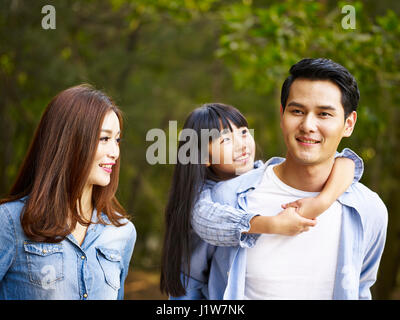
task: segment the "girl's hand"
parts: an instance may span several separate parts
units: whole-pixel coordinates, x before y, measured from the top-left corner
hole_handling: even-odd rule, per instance
[[[295,208],[289,207],[284,210],[277,215],[273,217],[274,219],[274,232],[273,233],[285,235],[292,236],[296,235],[302,232],[308,231],[310,227],[316,226],[316,220],[307,219],[303,217],[297,213]]]
[[[290,208],[288,207],[296,208],[297,213],[303,217],[309,219],[315,219],[323,212],[329,208],[329,204],[324,198],[320,196],[315,196],[317,197],[312,197],[300,199],[283,205],[282,206],[283,209]]]

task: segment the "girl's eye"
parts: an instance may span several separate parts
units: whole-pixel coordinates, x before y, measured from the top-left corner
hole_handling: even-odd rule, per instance
[[[226,142],[230,141],[230,138],[229,137],[226,137],[222,138],[220,142],[221,144]]]
[[[117,138],[116,141],[119,145],[121,141],[121,138]]]
[[[248,133],[248,129],[246,128],[247,129],[242,129],[242,134],[244,135]]]

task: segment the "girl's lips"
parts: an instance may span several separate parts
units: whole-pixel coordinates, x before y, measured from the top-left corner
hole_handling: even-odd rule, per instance
[[[241,156],[235,159],[234,161],[237,162],[245,163],[249,161],[250,157],[250,154],[246,154],[245,156]]]

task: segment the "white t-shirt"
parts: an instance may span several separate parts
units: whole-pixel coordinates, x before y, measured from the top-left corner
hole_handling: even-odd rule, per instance
[[[254,247],[247,249],[247,261],[245,291],[245,299],[332,299],[337,261],[342,212],[341,204],[337,200],[332,206],[318,217],[316,226],[307,231],[295,236],[288,236],[273,234],[262,234]],[[285,184],[275,175],[272,164],[266,170],[259,186],[247,197],[249,211],[272,217],[282,211],[281,205],[302,198],[315,196],[319,193],[300,191]]]

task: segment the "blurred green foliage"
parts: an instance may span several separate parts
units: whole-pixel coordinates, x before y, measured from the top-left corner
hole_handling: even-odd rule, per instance
[[[36,1],[2,0],[0,4],[0,126],[2,134],[0,141],[0,196],[4,195],[10,188],[45,106],[57,92],[79,83],[88,82],[110,94],[124,112],[125,121],[122,146],[122,165],[118,197],[130,214],[139,234],[132,262],[135,267],[158,269],[159,264],[165,207],[173,165],[149,165],[145,159],[146,149],[152,142],[146,141],[146,133],[153,128],[161,128],[167,132],[169,120],[177,120],[180,128],[189,111],[205,102],[218,101],[234,105],[244,113],[255,133],[259,157],[264,160],[275,155],[284,155],[285,150],[279,127],[280,87],[292,64],[305,57],[328,57],[346,66],[357,78],[361,94],[357,126],[351,138],[343,140],[341,147],[350,147],[363,157],[366,166],[362,182],[379,194],[389,209],[389,225],[387,243],[374,293],[374,298],[395,298],[400,284],[400,207],[396,200],[400,171],[398,158],[400,131],[399,127],[400,83],[400,2],[387,0],[355,2],[274,0],[269,1],[189,0],[80,0]],[[56,8],[56,30],[41,29],[41,7],[50,3]],[[356,29],[343,29],[341,8],[348,3],[356,8]]]

